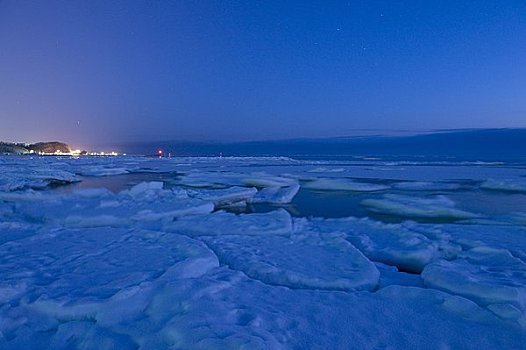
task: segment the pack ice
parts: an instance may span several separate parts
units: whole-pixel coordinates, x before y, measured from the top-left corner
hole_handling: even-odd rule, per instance
[[[450,195],[456,191],[472,191],[487,196],[513,195],[516,201],[522,199],[519,184],[524,174],[520,167],[493,166],[445,165],[376,162],[300,161],[287,158],[163,158],[126,157],[110,158],[0,157],[0,349],[295,349],[450,349],[523,348],[526,341],[526,229],[523,210],[498,214],[468,209]],[[356,208],[363,217],[305,217],[301,212],[301,191],[358,198]],[[122,191],[113,191],[102,185],[108,181],[124,181]],[[150,181],[152,173],[165,180]]]

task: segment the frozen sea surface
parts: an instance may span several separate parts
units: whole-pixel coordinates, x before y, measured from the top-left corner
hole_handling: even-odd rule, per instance
[[[373,160],[348,161],[298,160],[283,157],[235,158],[164,158],[124,157],[110,158],[0,157],[0,349],[352,349],[470,349],[523,348],[526,341],[526,167],[519,164],[404,162]]]

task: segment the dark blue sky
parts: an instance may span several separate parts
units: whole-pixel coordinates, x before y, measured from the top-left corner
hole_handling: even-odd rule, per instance
[[[0,0],[0,139],[29,141],[57,139],[83,146],[109,141],[160,140],[227,141],[336,136],[360,134],[369,128],[379,132],[444,128],[526,127],[526,1],[211,1],[42,1]]]

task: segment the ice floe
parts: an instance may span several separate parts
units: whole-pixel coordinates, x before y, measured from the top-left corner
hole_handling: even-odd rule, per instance
[[[389,186],[385,185],[367,183],[363,182],[358,182],[353,180],[342,178],[321,178],[313,180],[304,183],[303,187],[310,189],[316,190],[327,191],[343,191],[362,192],[366,192],[381,191],[389,189]]]
[[[172,232],[182,233],[191,236],[237,235],[290,235],[293,227],[292,219],[289,213],[283,209],[279,209],[268,213],[242,214],[238,215],[221,211],[208,215],[198,215],[186,216],[179,218],[175,221],[166,223],[163,229]]]
[[[460,189],[461,185],[459,183],[441,182],[436,182],[414,181],[410,181],[406,182],[401,182],[393,184],[393,188],[410,191],[451,191]]]
[[[179,181],[179,184],[191,187],[203,187],[226,186],[250,186],[262,188],[263,187],[283,187],[295,185],[298,182],[294,179],[271,175],[264,172],[246,173],[224,172],[201,172],[203,171],[195,172],[185,173]]]
[[[272,285],[280,285],[295,289],[300,288],[340,290],[370,290],[378,284],[379,273],[374,264],[364,257],[360,251],[343,239],[324,239],[314,236],[300,236],[296,235],[292,237],[259,235],[253,236],[222,236],[205,237],[204,240],[218,256],[221,263],[226,264],[233,269],[242,271],[251,277]]]
[[[76,172],[80,175],[97,177],[98,176],[110,176],[127,174],[131,171],[124,167],[115,166],[117,167],[111,167],[103,165],[87,165],[89,166],[78,167]]]
[[[58,170],[52,171],[44,169],[33,168],[28,171],[21,171],[15,168],[16,169],[3,169],[0,173],[0,191],[14,191],[28,189],[42,189],[46,187],[51,186],[71,183],[80,181],[76,176],[76,175],[70,172],[62,170]]]
[[[35,194],[24,201],[16,198],[6,197],[12,201],[16,201],[15,205],[17,213],[30,221],[44,223],[51,225],[64,225],[70,227],[96,227],[107,226],[118,227],[134,225],[144,226],[151,222],[166,220],[170,221],[179,216],[211,213],[214,208],[213,203],[193,198],[183,198],[172,191],[162,189],[162,183],[151,182],[138,184],[129,190],[124,191],[118,194],[114,194],[106,190],[87,190],[75,191],[69,195],[52,194],[44,195]],[[34,198],[41,204],[36,206]]]
[[[489,179],[480,184],[480,188],[488,190],[502,191],[509,192],[526,192],[526,181],[522,180],[498,179]]]
[[[513,318],[526,328],[526,319],[525,315],[526,307],[526,262],[513,257],[508,250],[486,247],[477,247],[461,253],[455,261],[438,261],[426,266],[422,274],[426,286],[444,290],[451,293],[463,296],[483,306],[490,306],[496,314],[505,318]]]
[[[430,197],[422,197],[395,195],[387,194],[381,199],[366,199],[361,203],[367,210],[376,213],[403,217],[416,218],[439,218],[462,219],[474,218],[479,215],[455,208],[455,203],[445,196],[441,195]]]
[[[256,188],[250,187],[232,187],[224,189],[217,189],[207,190],[203,189],[197,190],[187,190],[186,192],[189,197],[201,199],[206,201],[210,201],[214,203],[216,207],[229,206],[239,204],[246,204],[246,202],[250,201],[254,196],[258,192]],[[186,191],[180,189],[177,191]]]
[[[490,247],[508,250],[515,256],[526,262],[526,227],[515,225],[489,224],[473,224],[458,224],[438,225],[416,224],[410,225],[411,229],[421,233],[434,240],[446,240],[462,248],[462,250],[468,250],[479,247]],[[453,258],[457,255],[453,255],[449,258]]]
[[[395,224],[385,224],[366,219],[345,218],[343,219],[313,219],[308,221],[300,220],[295,225],[295,230],[303,232],[332,233],[340,233],[366,256],[371,260],[394,266],[403,271],[418,273],[433,260],[444,256],[442,242],[431,240],[421,233],[413,231]]]

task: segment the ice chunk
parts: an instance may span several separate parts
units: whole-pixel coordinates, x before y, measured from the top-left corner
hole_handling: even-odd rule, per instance
[[[236,235],[289,235],[292,231],[292,219],[289,213],[282,209],[266,213],[248,214],[243,214],[237,215],[230,213],[222,212],[218,212],[208,215],[203,215],[189,216],[178,218],[175,222],[166,223],[163,229],[172,232],[182,233],[192,236]]]
[[[148,197],[155,196],[158,192],[162,190],[164,185],[163,182],[143,182],[134,186],[129,190],[123,191],[123,194],[127,194],[134,198],[141,197]]]
[[[526,262],[526,228],[517,225],[511,226],[497,225],[453,224],[447,225],[438,225],[434,227],[430,227],[427,225],[419,225],[415,228],[421,230],[419,231],[428,236],[431,231],[439,231],[440,234],[448,236],[450,241],[461,246],[466,250],[483,246],[486,246],[508,250],[515,256]]]
[[[134,221],[155,221],[165,219],[171,219],[191,215],[207,214],[213,211],[214,207],[213,203],[200,201],[199,202],[189,201],[184,202],[178,202],[177,205],[173,205],[170,207],[162,207],[161,210],[149,209],[144,209],[139,211],[131,217]]]
[[[526,264],[521,260],[514,257],[506,250],[487,247],[478,247],[459,254],[459,259],[451,261],[438,261],[426,266],[422,274],[423,281],[427,286],[440,289],[469,298],[481,305],[500,304],[508,304],[519,309],[523,314],[526,309]],[[503,310],[501,305],[498,310]]]
[[[399,216],[413,218],[439,218],[460,219],[473,218],[478,216],[475,214],[455,208],[455,203],[448,198],[442,195],[431,197],[419,197],[396,195],[384,195],[383,199],[367,199],[362,201],[362,205],[368,210],[375,213]]]
[[[310,231],[322,233],[341,233],[358,249],[371,260],[389,265],[396,266],[399,270],[419,273],[428,263],[441,256],[440,242],[433,241],[420,233],[408,229],[396,224],[385,224],[367,219],[344,218],[342,219],[312,219],[308,221],[301,219],[295,225],[295,231],[306,232]]]
[[[362,192],[366,192],[381,191],[389,189],[389,186],[384,185],[359,182],[352,180],[344,178],[320,178],[315,180],[309,181],[304,183],[304,187],[309,189],[327,191],[345,191]]]
[[[128,168],[124,167],[117,166],[99,165],[87,165],[83,166],[77,167],[77,172],[79,175],[86,176],[98,177],[107,176],[111,176],[127,174],[130,172]]]
[[[257,193],[257,189],[252,187],[248,188],[242,187],[231,187],[226,189],[204,190],[188,190],[187,193],[190,197],[212,202],[218,207],[224,206],[228,206],[232,205],[236,203],[245,203],[253,197]]]
[[[264,187],[284,187],[296,185],[297,181],[294,179],[277,176],[270,175],[263,172],[258,173],[254,173],[248,174],[242,177],[242,183],[247,186]]]
[[[498,179],[489,179],[480,184],[480,188],[488,190],[502,191],[509,192],[526,192],[526,181],[522,180]]]
[[[414,191],[445,191],[456,190],[460,188],[460,184],[456,183],[444,182],[436,182],[414,181],[410,181],[406,182],[400,182],[393,185],[394,188],[398,189]]]
[[[186,278],[195,278],[218,266],[217,257],[202,243],[181,235],[145,231],[107,228],[55,230],[20,240],[13,244],[0,246],[2,283],[15,286],[24,283],[33,300],[39,300],[33,306],[59,319],[64,320],[92,318],[103,309],[107,299],[123,289],[162,279],[172,280]]]
[[[286,187],[267,187],[257,192],[257,193],[249,202],[256,203],[271,203],[284,204],[291,203],[293,199],[301,187],[298,185],[294,185]]]
[[[179,180],[179,184],[192,187],[204,187],[227,186],[243,186],[266,187],[284,187],[293,185],[298,182],[294,179],[271,175],[264,172],[246,173],[224,172],[217,172],[194,171],[186,174]]]
[[[205,242],[216,252],[220,261],[234,269],[242,271],[251,277],[272,285],[280,285],[295,288],[345,290],[370,290],[378,284],[379,273],[374,265],[349,243],[342,239],[323,239],[313,236],[294,236],[290,238],[279,236],[259,236],[217,236],[204,238]]]
[[[47,187],[67,184],[80,181],[76,176],[76,175],[68,171],[57,169],[52,171],[41,168],[26,169],[26,171],[21,171],[17,168],[2,169],[0,173],[0,190],[5,192],[22,190],[27,189],[42,189]]]
[[[499,226],[497,225],[516,226],[526,226],[526,213],[522,212],[514,212],[509,214],[477,218],[465,220],[462,222],[468,224]]]

